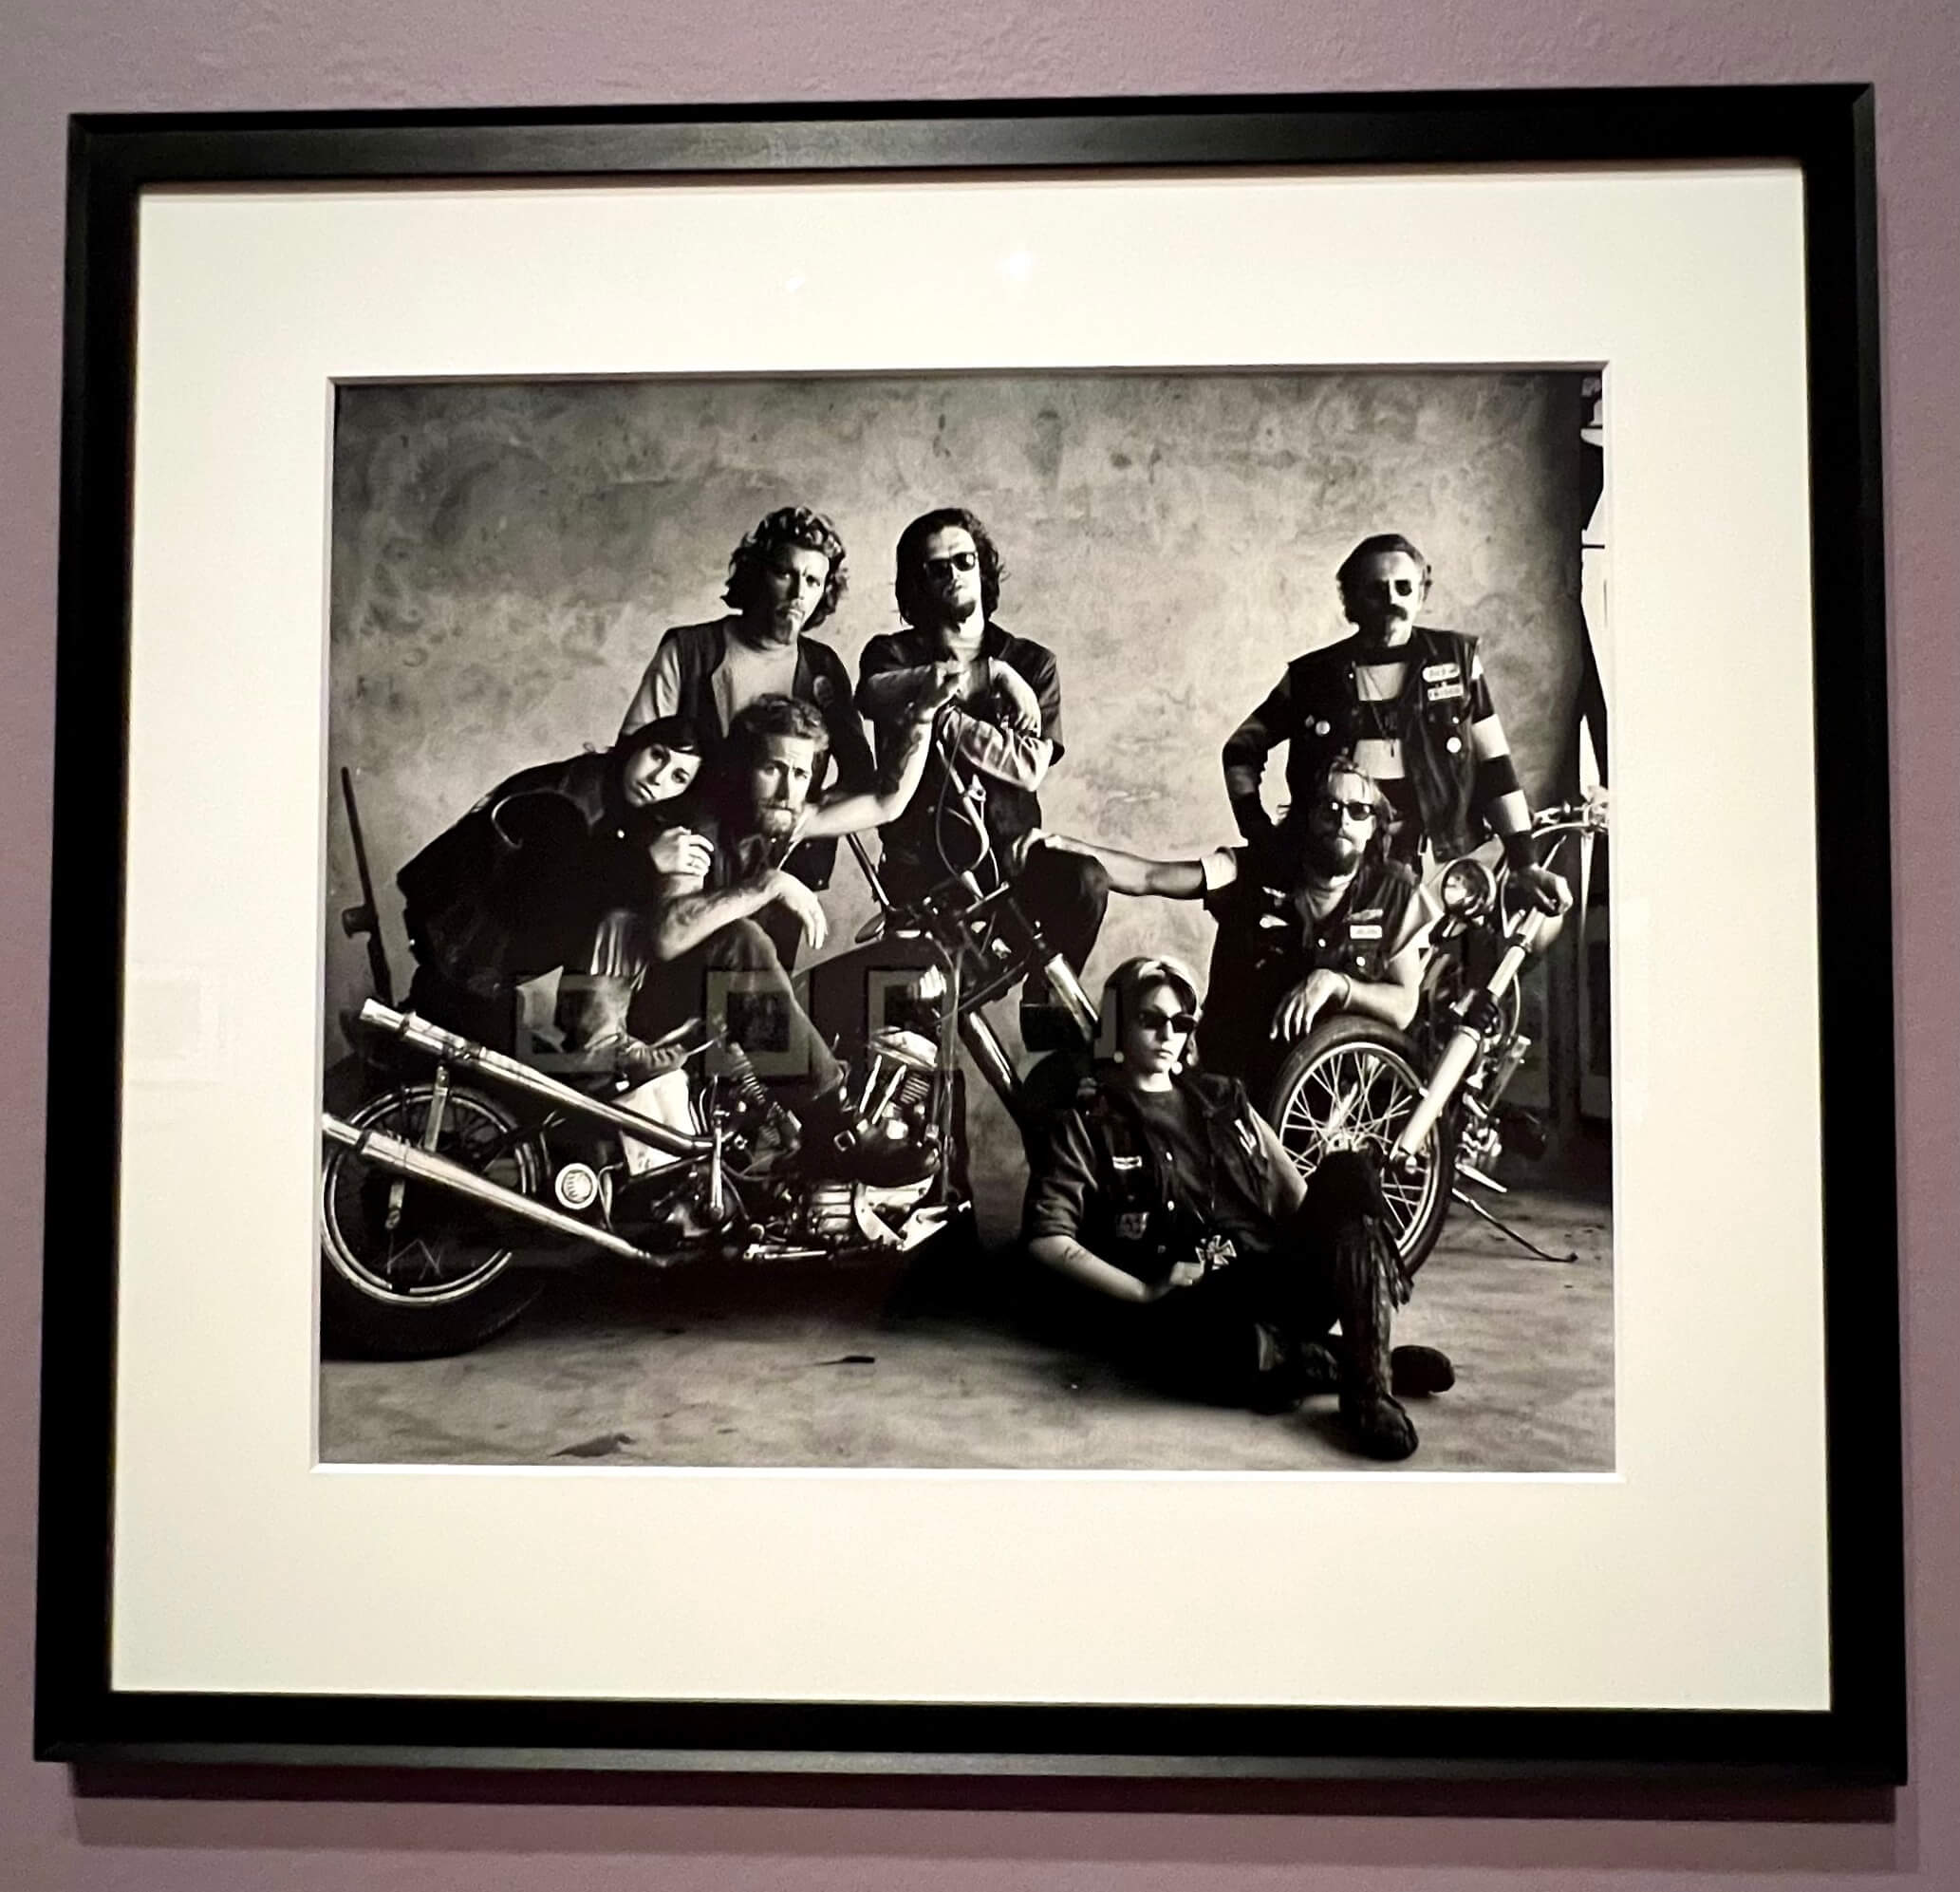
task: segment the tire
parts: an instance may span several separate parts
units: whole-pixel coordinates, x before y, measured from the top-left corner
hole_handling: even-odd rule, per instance
[[[543,1278],[518,1267],[495,1212],[427,1183],[404,1179],[339,1144],[328,1144],[322,1168],[322,1350],[360,1358],[401,1359],[439,1357],[471,1350],[510,1326],[541,1293]],[[436,1152],[530,1196],[539,1192],[544,1177],[543,1154],[504,1105],[480,1092],[450,1088]],[[388,1091],[347,1118],[356,1129],[375,1128],[420,1146],[435,1086],[421,1081]],[[384,1227],[394,1187],[401,1189],[396,1227]]]
[[[1266,1101],[1266,1115],[1303,1176],[1311,1176],[1324,1156],[1335,1150],[1358,1150],[1373,1157],[1390,1212],[1390,1232],[1407,1275],[1413,1276],[1436,1243],[1448,1210],[1455,1172],[1454,1134],[1447,1113],[1431,1128],[1410,1171],[1391,1167],[1385,1159],[1423,1091],[1416,1047],[1408,1035],[1370,1020],[1346,1015],[1320,1022],[1294,1046],[1280,1066]]]

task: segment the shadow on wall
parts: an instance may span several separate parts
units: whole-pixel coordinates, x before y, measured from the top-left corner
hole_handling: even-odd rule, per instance
[[[999,619],[1055,650],[1063,681],[1065,754],[1042,796],[1049,825],[1148,853],[1192,852],[1234,838],[1218,759],[1224,739],[1297,652],[1344,635],[1332,572],[1357,538],[1393,529],[1421,544],[1435,567],[1428,622],[1477,634],[1525,785],[1537,803],[1563,777],[1580,669],[1581,375],[1443,371],[1413,373],[960,375],[345,386],[338,396],[332,531],[329,768],[353,770],[397,978],[409,968],[393,871],[490,787],[516,769],[607,744],[664,628],[719,615],[729,553],[763,513],[797,502],[828,512],[846,539],[849,590],[820,632],[852,669],[867,640],[896,626],[890,553],[906,521],[935,505],[965,504],[986,520],[1006,559]],[[336,919],[360,894],[337,795],[327,815],[327,1057],[345,1050],[337,1017],[368,989],[365,958]],[[1210,925],[1192,905],[1116,900],[1088,977],[1145,948],[1206,961]],[[872,904],[843,856],[827,903],[834,939],[848,939]],[[977,1159],[1018,1163],[1017,1146],[988,1112]]]

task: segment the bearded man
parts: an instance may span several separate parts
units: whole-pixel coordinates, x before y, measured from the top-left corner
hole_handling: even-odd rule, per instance
[[[824,945],[828,924],[815,895],[782,865],[800,840],[838,837],[894,820],[917,787],[929,745],[933,717],[951,696],[951,680],[932,677],[910,698],[890,747],[885,777],[870,791],[835,790],[811,800],[824,744],[824,723],[812,706],[781,694],[765,694],[737,712],[705,792],[676,817],[685,832],[686,852],[674,870],[660,874],[647,916],[645,952],[651,963],[632,1000],[627,1021],[635,1038],[656,1040],[694,1018],[725,1018],[727,997],[740,991],[775,1013],[780,1047],[815,1099],[832,1096],[844,1071],[808,1019],[775,946],[759,921],[772,909],[783,910],[812,951]]]
[[[1063,754],[1060,680],[1054,653],[1042,645],[1010,633],[995,618],[1003,569],[999,551],[981,522],[966,509],[945,508],[924,515],[905,527],[896,549],[895,597],[907,629],[872,639],[862,654],[857,702],[885,747],[903,725],[907,704],[931,679],[949,680],[953,690],[918,796],[882,833],[881,876],[895,900],[907,901],[992,853],[1022,909],[1079,975],[1101,926],[1108,893],[1093,861],[1040,845],[1038,791]],[[1023,1039],[1031,1049],[1069,1042],[1074,1035],[1059,1007],[1031,994],[1021,1010]]]
[[[1441,909],[1409,867],[1391,857],[1383,840],[1388,804],[1375,784],[1352,758],[1337,755],[1325,762],[1307,792],[1260,842],[1220,849],[1195,859],[1153,860],[1066,837],[1048,837],[1052,846],[1093,852],[1117,893],[1203,900],[1218,926],[1204,1003],[1206,1067],[1243,1078],[1254,1096],[1264,1096],[1288,1047],[1325,1012],[1354,1012],[1405,1030],[1416,1013],[1428,934]]]
[[[811,705],[821,719],[829,762],[820,761],[812,792],[822,791],[832,773],[835,785],[851,792],[870,789],[876,774],[865,730],[852,703],[849,672],[831,646],[810,634],[832,616],[847,590],[846,548],[831,519],[807,506],[772,511],[744,536],[731,556],[723,598],[733,614],[666,630],[620,725],[622,740],[656,718],[683,717],[701,732],[711,766],[738,712],[763,695],[783,695]],[[787,871],[814,890],[829,887],[837,849],[833,837],[804,839],[785,864]],[[772,909],[762,919],[786,964],[794,964],[799,934],[780,909]]]
[[[1417,623],[1431,584],[1430,563],[1400,534],[1379,534],[1358,543],[1335,572],[1343,611],[1356,634],[1294,659],[1274,689],[1228,739],[1223,758],[1227,791],[1241,834],[1257,845],[1274,827],[1260,792],[1266,756],[1280,743],[1287,744],[1286,784],[1297,802],[1335,756],[1349,756],[1368,772],[1388,799],[1388,845],[1397,857],[1418,870],[1425,851],[1440,861],[1467,851],[1484,830],[1500,837],[1512,869],[1512,882],[1549,914],[1570,906],[1570,889],[1537,862],[1530,812],[1473,638]]]

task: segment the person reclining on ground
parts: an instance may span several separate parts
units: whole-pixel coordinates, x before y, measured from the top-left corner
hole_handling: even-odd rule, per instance
[[[1335,756],[1314,778],[1308,794],[1264,839],[1186,859],[1152,860],[1069,837],[1049,835],[1050,846],[1092,852],[1103,864],[1112,891],[1203,901],[1217,924],[1206,996],[1206,1057],[1209,1067],[1242,1078],[1256,1097],[1264,1096],[1290,1045],[1329,1012],[1353,1012],[1406,1030],[1415,1015],[1431,927],[1441,910],[1411,871],[1390,857],[1384,843],[1385,802],[1374,783],[1347,756]]]
[[[1416,1450],[1416,1430],[1394,1393],[1440,1393],[1455,1379],[1447,1358],[1431,1348],[1391,1348],[1391,1315],[1409,1290],[1385,1229],[1384,1210],[1372,1165],[1355,1151],[1331,1154],[1306,1182],[1238,1081],[1195,1069],[1196,994],[1194,978],[1173,959],[1132,958],[1111,974],[1101,997],[1103,1056],[1069,1105],[1049,1117],[1033,1157],[1021,1230],[1030,1257],[1074,1285],[1093,1342],[1151,1381],[1185,1396],[1272,1412],[1290,1410],[1314,1392],[1339,1392],[1341,1420],[1354,1449],[1373,1458],[1401,1459]],[[1326,1339],[1337,1320],[1340,1342]]]

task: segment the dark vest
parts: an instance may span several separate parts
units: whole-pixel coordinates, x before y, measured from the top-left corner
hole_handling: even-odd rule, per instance
[[[1212,983],[1218,984],[1221,956],[1229,961],[1230,976],[1261,992],[1282,980],[1288,987],[1320,968],[1364,981],[1379,981],[1418,890],[1417,877],[1409,868],[1394,860],[1367,860],[1356,872],[1339,905],[1316,921],[1303,914],[1295,889],[1260,862],[1260,851],[1247,847],[1234,851],[1240,871],[1236,880],[1206,901],[1218,926]]]
[[[836,761],[840,777],[852,787],[869,787],[870,771],[868,746],[852,702],[849,675],[833,649],[812,638],[799,636],[791,694],[815,707],[825,721],[830,755]],[[680,670],[677,713],[721,740],[728,733],[721,727],[712,682],[725,656],[728,619],[675,628],[666,635],[675,645]],[[799,845],[785,866],[814,890],[827,888],[834,868],[837,842],[827,837]],[[821,773],[812,794],[821,787]]]
[[[1205,1232],[1221,1231],[1262,1246],[1267,1227],[1262,1152],[1248,1095],[1237,1079],[1192,1072],[1175,1080],[1197,1106],[1213,1162],[1213,1200],[1204,1210],[1177,1196],[1168,1152],[1150,1138],[1147,1121],[1123,1085],[1110,1077],[1086,1083],[1076,1101],[1095,1160],[1095,1188],[1087,1204],[1079,1240],[1092,1252],[1144,1282],[1162,1282],[1174,1263],[1189,1256]]]
[[[1353,756],[1360,740],[1372,736],[1400,740],[1405,772],[1420,819],[1394,837],[1397,856],[1414,859],[1426,834],[1440,858],[1465,852],[1474,843],[1471,829],[1475,774],[1470,733],[1473,719],[1470,680],[1476,642],[1457,632],[1418,626],[1402,650],[1408,665],[1401,692],[1392,703],[1362,703],[1355,679],[1359,639],[1353,637],[1298,657],[1288,666],[1287,690],[1301,719],[1289,742],[1286,777],[1290,800],[1298,807],[1314,793],[1327,764],[1337,755]]]

